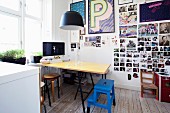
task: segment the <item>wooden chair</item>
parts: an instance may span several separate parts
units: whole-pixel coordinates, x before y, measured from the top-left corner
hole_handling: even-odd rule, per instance
[[[47,85],[47,80],[48,81],[52,82],[51,83],[51,88],[52,92],[53,102],[55,102],[55,94],[54,91],[55,93],[54,88],[54,81],[57,80],[58,94],[58,98],[60,98],[60,89],[62,93],[61,84],[59,86],[59,79],[61,76],[59,74],[55,73],[48,73],[50,74],[45,74],[43,77],[44,80],[46,85]],[[47,87],[48,87],[49,86],[47,86]]]
[[[156,90],[156,98],[158,101],[158,88],[154,83],[154,73],[152,72],[146,72],[140,71],[141,86],[141,97],[143,97],[144,89],[148,89],[154,91],[152,90]],[[144,74],[148,75],[148,76],[144,76]],[[151,77],[148,77],[149,75]]]

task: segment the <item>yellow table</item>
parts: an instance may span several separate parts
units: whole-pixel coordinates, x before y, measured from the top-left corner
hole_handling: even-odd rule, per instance
[[[107,74],[108,70],[108,69],[110,66],[110,64],[99,64],[97,63],[83,62],[78,61],[80,62],[70,61],[68,62],[61,62],[49,64],[43,64],[43,66],[53,67],[63,69],[72,70],[76,71],[85,72],[99,74]]]
[[[68,62],[61,62],[49,64],[41,64],[44,66],[53,67],[62,69],[73,70],[78,72],[79,86],[78,86],[75,98],[76,98],[78,92],[80,89],[81,97],[82,101],[83,111],[85,113],[85,109],[84,102],[92,91],[93,91],[94,85],[92,74],[92,73],[95,74],[102,74],[102,79],[104,74],[105,75],[105,79],[106,79],[106,75],[110,66],[110,64],[102,64],[87,62],[80,62],[70,61]],[[93,88],[88,93],[86,92],[88,94],[85,98],[84,100],[83,95],[84,91],[83,93],[81,83],[81,79],[80,75],[81,76],[80,72],[90,73],[91,80],[93,85]]]

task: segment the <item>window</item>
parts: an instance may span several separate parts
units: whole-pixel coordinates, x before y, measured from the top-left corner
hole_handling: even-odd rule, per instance
[[[0,52],[1,52],[12,49],[24,49],[28,52],[37,52],[42,51],[42,41],[44,37],[42,37],[42,31],[43,21],[41,20],[47,20],[42,18],[47,16],[43,14],[45,13],[43,12],[48,12],[43,9],[47,7],[47,3],[49,4],[48,0],[0,0]],[[51,5],[50,5],[51,7],[53,6]]]
[[[20,19],[16,16],[8,15],[4,14],[0,14],[0,49],[1,47],[0,51],[5,51],[11,49],[11,48],[16,49],[17,49],[21,48],[20,44],[20,40],[19,29]]]

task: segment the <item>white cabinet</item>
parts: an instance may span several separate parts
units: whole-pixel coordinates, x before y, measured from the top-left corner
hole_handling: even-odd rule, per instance
[[[0,113],[40,113],[40,101],[39,82],[39,70],[37,67],[33,67],[15,64],[5,63],[0,62]]]

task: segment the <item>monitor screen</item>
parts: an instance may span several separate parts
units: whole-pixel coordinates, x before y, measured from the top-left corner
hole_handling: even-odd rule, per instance
[[[43,56],[50,56],[61,55],[65,55],[65,43],[63,42],[43,42]]]

